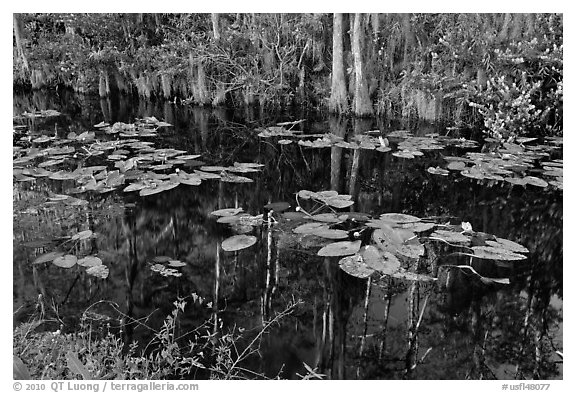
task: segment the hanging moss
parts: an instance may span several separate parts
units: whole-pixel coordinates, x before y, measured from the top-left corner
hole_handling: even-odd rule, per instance
[[[164,99],[168,99],[172,98],[173,94],[172,89],[172,77],[170,74],[166,73],[162,73],[160,77],[161,79],[161,83],[163,95]]]

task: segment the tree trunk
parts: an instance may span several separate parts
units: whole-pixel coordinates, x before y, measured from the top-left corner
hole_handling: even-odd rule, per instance
[[[217,13],[212,13],[211,16],[212,24],[214,39],[217,43],[219,41],[221,36],[220,33],[219,18],[219,14]]]
[[[355,85],[355,92],[353,100],[353,111],[356,116],[369,116],[373,114],[373,109],[368,90],[368,84],[365,76],[363,55],[362,52],[364,48],[363,41],[363,36],[364,32],[362,20],[363,20],[363,14],[355,14],[352,35],[352,49],[354,61]]]
[[[14,13],[13,16],[13,21],[14,35],[18,54],[20,57],[24,68],[27,73],[29,70],[29,64],[23,48],[22,38],[23,34],[22,33],[22,29],[18,14]]]
[[[348,110],[348,102],[344,66],[343,41],[343,15],[335,13],[333,16],[333,57],[332,70],[331,93],[329,105],[330,112],[343,113]]]

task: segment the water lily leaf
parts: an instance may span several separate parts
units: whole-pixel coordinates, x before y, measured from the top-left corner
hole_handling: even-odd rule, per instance
[[[304,199],[306,200],[311,198],[316,195],[316,193],[308,190],[300,190],[297,194],[298,198]]]
[[[31,263],[34,264],[39,264],[48,262],[52,262],[55,259],[64,255],[65,254],[63,252],[55,251],[52,252],[46,253],[39,256]]]
[[[348,257],[342,258],[339,262],[339,267],[344,271],[350,275],[360,278],[366,278],[370,276],[375,271],[365,263],[360,255],[354,255]]]
[[[216,216],[222,217],[227,216],[233,216],[243,211],[243,209],[241,208],[223,208],[225,209],[220,209],[212,212],[209,214]]]
[[[235,183],[251,183],[254,181],[253,180],[247,177],[231,174],[227,172],[222,172],[220,175],[220,180],[224,182]]]
[[[331,239],[344,239],[348,238],[348,232],[343,230],[335,229],[331,229],[326,226],[321,226],[310,232],[310,234],[324,238]]]
[[[327,191],[322,191],[314,193],[313,192],[313,197],[317,199],[325,199],[337,197],[339,196],[337,191],[331,190],[325,190]],[[347,196],[350,198],[346,198],[348,199],[352,198],[351,197],[352,196]]]
[[[337,208],[345,208],[353,205],[355,201],[344,199],[346,198],[341,198],[344,196],[338,195],[340,196],[324,199],[322,200],[328,205]]]
[[[449,243],[466,245],[470,244],[471,238],[459,232],[456,232],[444,230],[437,230],[429,236],[434,240],[434,238],[443,240]]]
[[[224,216],[222,216],[217,219],[217,223],[230,224],[235,224],[240,222],[240,220],[241,216],[250,216],[247,214],[239,214],[241,215]]]
[[[361,255],[364,262],[371,268],[384,274],[392,274],[396,272],[400,269],[401,265],[399,260],[391,253],[386,251],[382,252],[375,246],[368,245],[364,247],[359,251],[359,255]]]
[[[86,273],[90,275],[94,276],[98,278],[105,279],[109,276],[109,270],[107,266],[105,265],[96,265],[98,266],[93,266],[86,269]]]
[[[396,223],[392,226],[396,227],[419,233],[427,231],[436,227],[436,224],[431,222],[424,222],[420,222],[400,223]]]
[[[345,220],[340,219],[339,216],[334,213],[320,213],[322,214],[317,214],[312,216],[311,219],[315,221],[329,223],[339,223]]]
[[[430,167],[427,169],[427,173],[428,172],[435,175],[448,176],[449,172],[449,171],[440,167]]]
[[[381,220],[388,221],[395,223],[410,223],[417,222],[421,221],[421,219],[417,217],[410,215],[398,213],[387,213],[385,214],[381,214],[380,217]]]
[[[514,185],[526,186],[527,182],[525,179],[526,178],[509,177],[505,177],[504,180]]]
[[[403,242],[402,238],[397,231],[390,226],[385,224],[381,224],[372,234],[372,238],[377,247],[384,251],[395,253]]]
[[[178,176],[178,179],[180,183],[193,186],[201,185],[202,179],[197,175],[180,176],[181,171]]]
[[[182,262],[178,260],[172,260],[168,262],[168,266],[177,268],[180,267],[186,266],[186,263]]]
[[[180,160],[184,160],[188,161],[189,160],[193,160],[198,158],[202,155],[198,154],[187,154],[189,155],[184,155],[176,156],[175,158]]]
[[[157,183],[151,184],[147,187],[141,190],[140,189],[139,195],[142,196],[146,196],[155,194],[169,190],[174,188],[178,186],[180,183],[176,181],[170,180],[172,181],[164,181]]]
[[[417,259],[424,254],[425,250],[424,246],[419,242],[417,238],[415,238],[406,242],[405,242],[397,249],[396,253],[411,259]]]
[[[54,259],[52,262],[55,265],[62,268],[70,268],[77,264],[77,257],[73,255],[68,254],[66,255],[60,256]]]
[[[291,206],[289,203],[285,202],[275,202],[264,205],[264,208],[268,210],[272,210],[276,212],[281,212],[287,210]]]
[[[173,276],[174,277],[178,277],[182,276],[182,273],[178,272],[176,269],[168,268],[161,264],[155,264],[150,267],[150,269],[154,272],[156,272],[160,274],[165,277]]]
[[[279,144],[284,145],[290,144],[294,141],[286,139],[282,139],[278,141]]]
[[[91,237],[93,233],[91,230],[87,230],[79,232],[72,236],[72,240],[85,240]]]
[[[194,170],[194,174],[198,175],[202,180],[219,179],[222,177],[219,174],[206,172],[197,170]]]
[[[310,234],[312,233],[319,228],[328,228],[327,224],[316,222],[309,222],[311,223],[306,223],[297,227],[293,229],[293,232],[299,234]]]
[[[476,246],[471,248],[474,252],[474,257],[478,258],[494,260],[502,260],[506,261],[519,260],[523,260],[527,258],[525,255],[519,254],[514,253],[503,248],[496,248],[489,246]]]
[[[489,240],[485,243],[493,247],[507,250],[516,253],[527,253],[530,251],[526,247],[513,241],[497,237],[495,241]]]
[[[239,168],[251,168],[256,169],[264,167],[266,165],[258,163],[234,162],[234,167]]]
[[[136,182],[138,183],[133,183],[124,188],[123,192],[128,192],[139,191],[147,187],[149,185],[146,183]]]
[[[77,261],[77,265],[85,267],[90,267],[102,265],[102,260],[99,258],[95,256],[87,256],[83,258],[82,258]]]
[[[544,188],[545,188],[548,186],[548,182],[544,181],[545,180],[532,176],[526,176],[524,179],[527,185],[528,184],[539,187]]]
[[[224,171],[228,169],[227,167],[219,166],[204,166],[200,167],[201,172],[202,171],[209,172],[220,172]]]
[[[407,150],[405,151],[397,151],[392,153],[392,155],[401,158],[412,159],[416,157],[412,154],[414,152],[410,151],[407,151]]]
[[[244,235],[236,235],[226,239],[222,242],[221,246],[223,250],[228,252],[237,251],[247,248],[255,244],[257,240],[256,236]]]
[[[461,171],[465,169],[466,169],[466,163],[462,161],[452,161],[448,163],[447,168],[447,169],[455,171]]]
[[[319,256],[324,256],[328,257],[333,256],[341,256],[352,255],[358,252],[361,245],[361,240],[355,241],[345,241],[328,244],[320,249],[317,254]]]

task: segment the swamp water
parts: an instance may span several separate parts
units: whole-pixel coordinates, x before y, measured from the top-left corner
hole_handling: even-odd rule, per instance
[[[396,122],[381,124],[371,120],[327,118],[311,113],[262,114],[252,110],[216,110],[124,99],[104,100],[37,94],[14,97],[13,267],[15,327],[41,309],[54,330],[74,331],[82,323],[106,323],[127,341],[137,340],[143,347],[151,340],[151,327],[158,330],[180,297],[188,303],[179,317],[178,330],[182,335],[209,319],[218,321],[210,330],[242,332],[246,344],[279,312],[290,311],[263,333],[258,353],[242,362],[242,367],[268,377],[296,378],[307,373],[305,364],[327,378],[398,379],[562,378],[562,140],[525,141],[498,154],[481,151],[482,144],[447,136],[447,130]]]

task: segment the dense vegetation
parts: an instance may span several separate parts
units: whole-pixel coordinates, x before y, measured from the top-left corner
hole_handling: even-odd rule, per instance
[[[563,17],[554,14],[85,14],[14,14],[14,84],[20,88],[67,87],[79,92],[97,92],[105,97],[117,91],[149,98],[178,99],[198,105],[257,105],[270,106],[303,105],[362,116],[412,116],[434,121],[441,120],[455,127],[481,126],[492,136],[506,138],[517,135],[562,135],[563,59]]]

